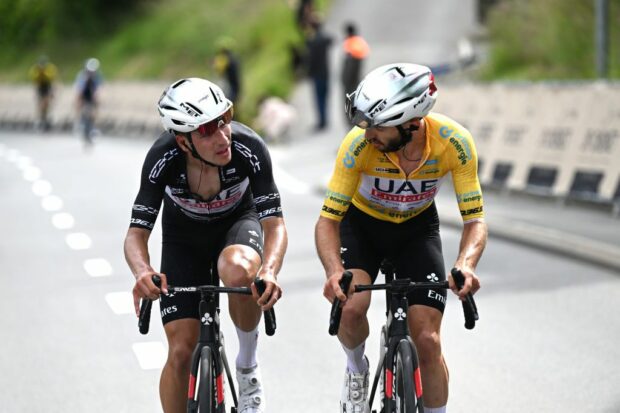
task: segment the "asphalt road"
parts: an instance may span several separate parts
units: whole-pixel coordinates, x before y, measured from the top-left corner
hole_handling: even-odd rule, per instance
[[[2,293],[0,327],[4,338],[0,358],[0,412],[161,412],[157,394],[159,373],[166,350],[163,330],[154,313],[151,333],[145,337],[138,333],[129,295],[133,282],[122,255],[122,245],[138,183],[139,171],[150,140],[101,138],[92,152],[85,152],[75,136],[0,133],[0,187],[2,191],[0,252]],[[459,303],[450,295],[443,328],[444,351],[450,368],[450,412],[584,411],[619,412],[620,395],[617,389],[620,329],[619,306],[620,281],[615,272],[498,239],[491,239],[479,268],[483,288],[477,296],[481,319],[475,330],[465,331]],[[314,187],[326,177],[339,139],[329,140],[343,130],[337,75],[342,22],[355,19],[373,49],[367,68],[399,59],[434,65],[457,59],[457,41],[471,32],[473,25],[473,1],[440,0],[430,3],[394,0],[389,3],[370,0],[337,1],[325,25],[337,41],[332,51],[334,70],[331,111],[334,122],[328,136],[314,138],[307,133],[313,124],[308,84],[301,84],[293,100],[301,115],[291,144],[272,147],[276,177],[283,199],[290,241],[281,281],[285,296],[277,305],[278,331],[274,337],[261,337],[260,356],[270,412],[336,412],[345,362],[338,341],[327,334],[329,305],[322,296],[323,273],[313,247],[313,226],[322,202]],[[379,329],[383,318],[383,299],[376,299],[370,313],[372,331],[367,347],[371,363],[377,362]],[[459,233],[446,227],[442,232],[447,267],[457,254]],[[230,359],[236,354],[236,337],[227,316],[222,317]],[[151,235],[151,257],[157,268],[159,260],[159,229]]]
[[[4,337],[0,360],[0,399],[5,412],[160,412],[157,391],[159,372],[165,351],[163,331],[155,313],[151,333],[145,337],[138,333],[129,295],[133,282],[122,255],[122,244],[138,182],[140,165],[150,141],[102,138],[91,152],[84,152],[77,137],[0,134],[0,186],[3,190],[0,250],[2,292],[0,327]],[[450,296],[443,329],[444,349],[451,373],[450,412],[514,412],[534,408],[539,411],[617,411],[620,406],[618,392],[620,351],[616,345],[620,329],[617,297],[620,292],[620,280],[613,272],[492,238],[478,270],[484,287],[477,296],[481,319],[475,330],[465,331],[459,303]],[[344,367],[344,357],[337,341],[327,334],[329,305],[322,296],[323,273],[313,247],[313,228],[322,200],[312,189],[322,173],[329,154],[300,145],[272,147],[291,242],[280,279],[286,295],[278,304],[278,331],[274,337],[261,337],[260,355],[270,411],[326,412],[336,410]],[[376,362],[378,351],[378,331],[383,319],[383,298],[377,298],[370,312],[372,331],[367,350],[372,363]],[[451,265],[458,247],[459,233],[446,228],[442,233],[446,265]],[[228,352],[234,359],[237,343],[229,319],[223,316]],[[158,229],[151,238],[152,259],[156,266],[159,261]],[[303,153],[307,162],[298,162]]]

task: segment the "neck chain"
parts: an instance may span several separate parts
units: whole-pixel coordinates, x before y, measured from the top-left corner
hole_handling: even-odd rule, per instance
[[[406,152],[406,145],[403,149],[402,154],[405,159],[412,162],[416,162],[421,160],[421,157],[417,159],[411,159],[407,157]]]

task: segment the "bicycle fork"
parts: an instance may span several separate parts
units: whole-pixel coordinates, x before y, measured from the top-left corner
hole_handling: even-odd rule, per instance
[[[405,341],[410,345],[413,355],[413,376],[415,388],[409,390],[414,392],[419,404],[421,404],[423,395],[421,376],[416,349],[410,338],[407,320],[408,301],[405,295],[393,294],[390,298],[391,305],[388,307],[387,322],[382,328],[381,333],[380,358],[374,380],[369,400],[369,406],[372,406],[377,387],[381,378],[382,381],[380,397],[381,413],[391,413],[396,411],[397,407],[394,402],[395,398],[393,391],[395,387],[394,361],[396,353],[401,342]],[[422,405],[418,409],[423,409]]]

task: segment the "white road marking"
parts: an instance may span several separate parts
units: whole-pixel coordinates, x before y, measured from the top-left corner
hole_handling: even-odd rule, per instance
[[[300,195],[305,195],[310,193],[310,187],[304,182],[298,179],[281,168],[274,164],[273,169],[274,178],[279,188],[283,188],[292,193]]]
[[[71,233],[66,236],[65,240],[69,247],[75,250],[82,250],[89,249],[92,244],[91,238],[87,234],[83,233]]]
[[[29,166],[23,169],[23,178],[28,181],[35,181],[41,178],[41,170],[38,168],[34,166]]]
[[[35,195],[43,197],[49,195],[52,191],[52,187],[51,183],[45,180],[43,180],[39,179],[34,182],[32,186],[32,190]]]
[[[6,154],[6,157],[9,162],[16,162],[19,156],[19,151],[15,149],[9,149]]]
[[[23,170],[27,168],[32,165],[32,160],[30,157],[22,155],[23,156],[19,156],[16,160],[16,164],[18,168]]]
[[[60,212],[62,213],[57,213],[52,216],[52,224],[58,229],[64,230],[65,229],[70,229],[74,227],[75,221],[71,214],[64,212]]]
[[[95,277],[101,277],[108,276],[112,275],[113,271],[111,264],[105,259],[101,258],[95,258],[84,261],[83,266],[85,270],[90,276]]]
[[[131,293],[128,291],[124,291],[122,292],[115,292],[109,293],[105,295],[105,299],[108,304],[114,313],[118,315],[130,314],[134,314],[133,298]]]
[[[42,199],[42,206],[44,210],[52,212],[54,211],[58,211],[62,208],[63,204],[63,202],[61,198],[57,196],[53,195],[48,195]]]
[[[167,350],[162,342],[144,342],[142,343],[134,343],[132,347],[137,358],[141,368],[145,370],[154,369],[161,369],[165,363]]]

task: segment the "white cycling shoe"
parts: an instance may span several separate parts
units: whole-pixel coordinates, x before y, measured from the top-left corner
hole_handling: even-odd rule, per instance
[[[262,386],[262,380],[258,366],[253,368],[237,370],[236,374],[239,388],[239,398],[238,413],[265,413],[265,401]]]
[[[368,405],[369,371],[369,369],[362,373],[352,373],[347,369],[345,372],[345,378],[341,396],[340,407],[340,411],[344,413],[370,413],[370,409]]]

